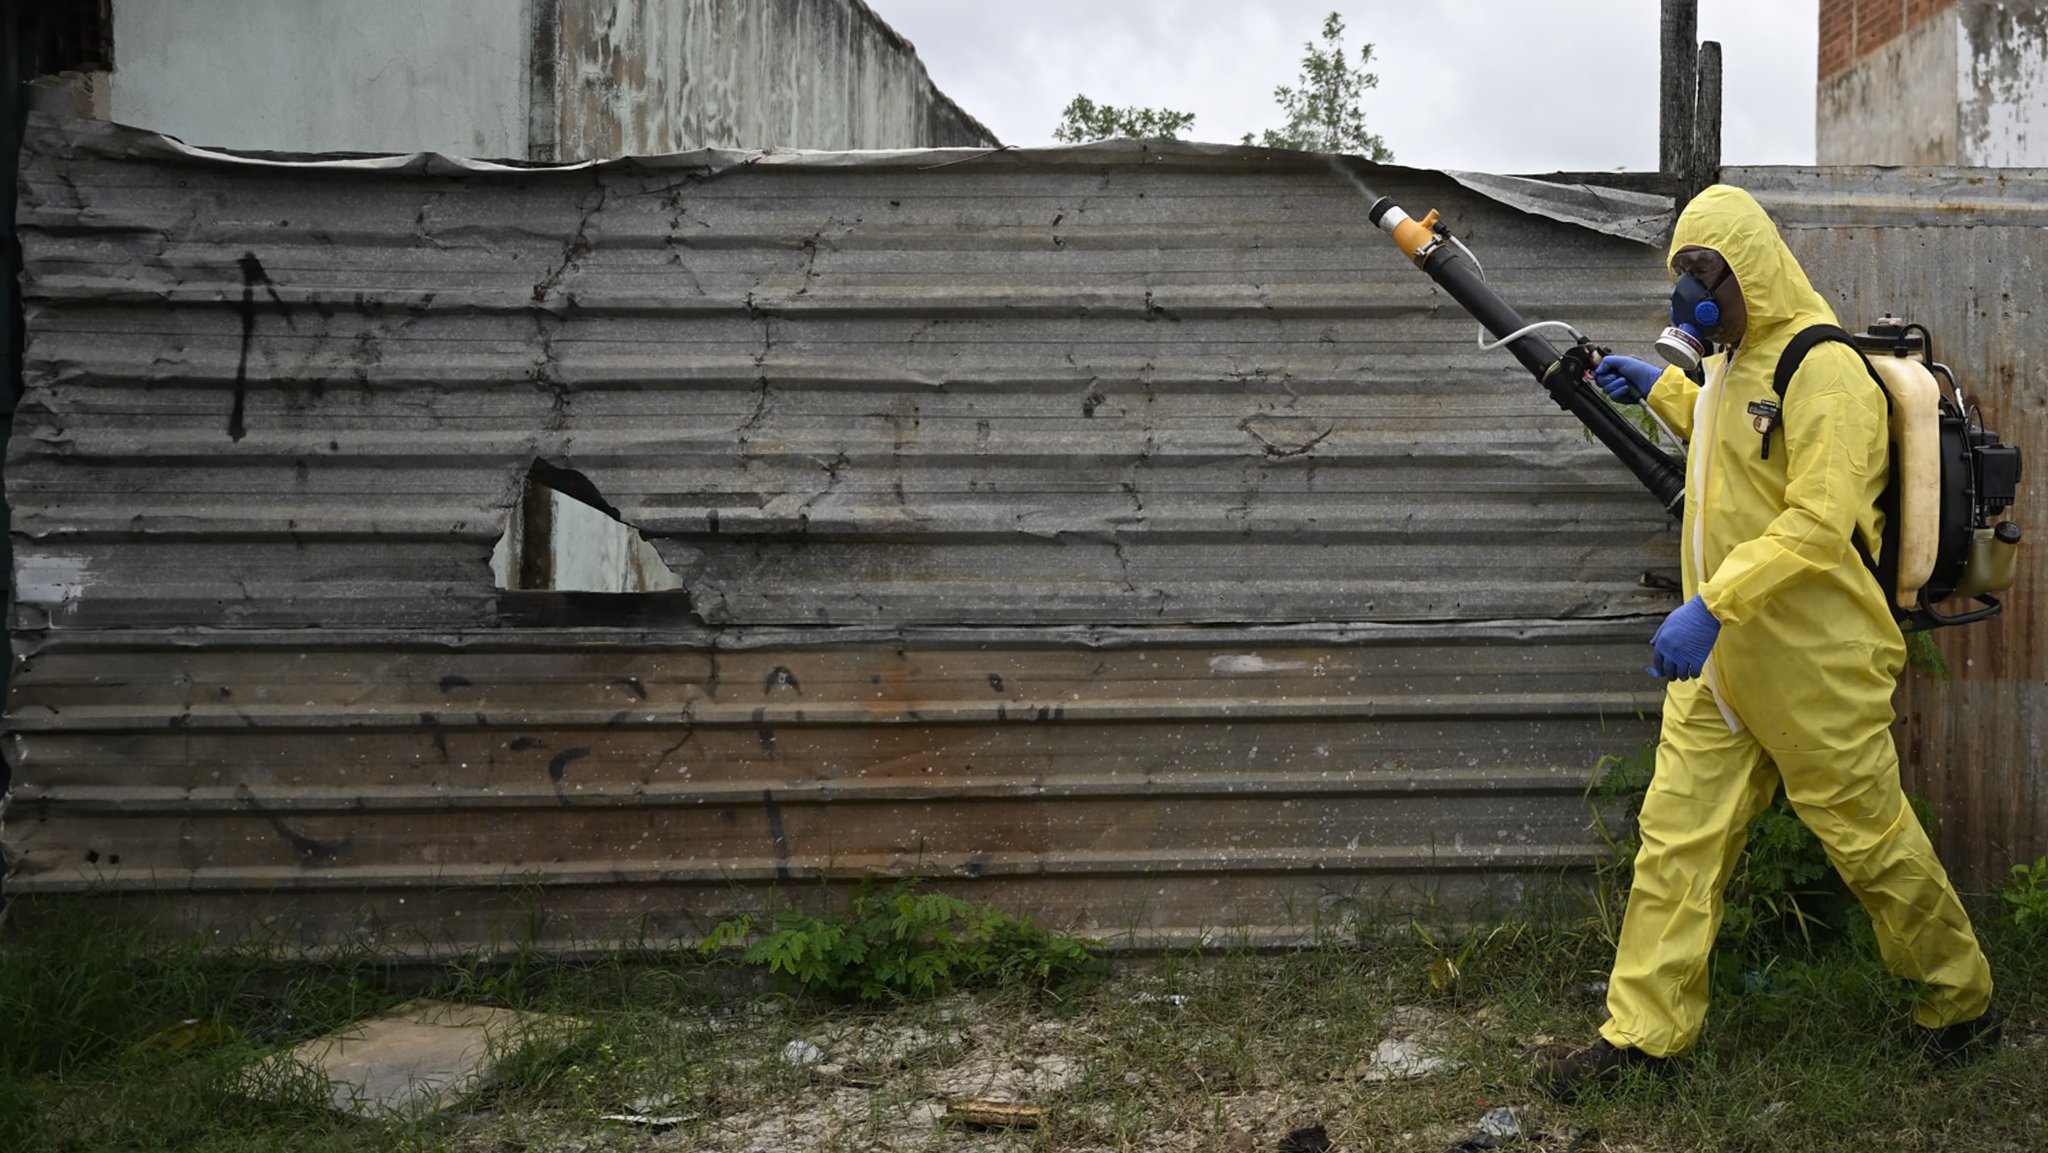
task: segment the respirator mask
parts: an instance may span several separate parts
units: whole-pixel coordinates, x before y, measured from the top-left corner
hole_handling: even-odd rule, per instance
[[[1671,326],[1666,328],[1655,342],[1655,349],[1669,363],[1687,372],[1697,369],[1704,358],[1717,351],[1714,341],[1707,334],[1720,323],[1721,310],[1712,297],[1713,291],[1728,274],[1725,270],[1712,289],[1689,273],[1680,274],[1672,296]]]

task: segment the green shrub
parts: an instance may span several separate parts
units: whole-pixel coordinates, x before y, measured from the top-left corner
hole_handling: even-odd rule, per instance
[[[1907,668],[1943,683],[1952,682],[1952,671],[1931,633],[1922,631],[1912,631],[1905,634],[1907,653]]]
[[[882,891],[868,878],[854,890],[843,913],[816,914],[788,907],[761,920],[750,914],[722,921],[699,946],[709,952],[745,945],[741,963],[760,965],[817,995],[874,1001],[928,996],[955,988],[1012,985],[1059,986],[1096,971],[1100,963],[1093,952],[1102,942],[1053,933],[1029,921],[938,893],[920,891],[920,879],[901,880]]]
[[[1998,893],[2007,910],[2006,917],[2015,927],[2024,931],[2048,934],[2048,856],[2031,863],[2013,865],[2008,883]]]
[[[1777,951],[1795,943],[1810,954],[1845,928],[1857,904],[1828,859],[1819,839],[1801,822],[1781,790],[1770,806],[1750,822],[1746,847],[1733,870],[1726,893],[1726,907],[1716,946],[1748,954]]]

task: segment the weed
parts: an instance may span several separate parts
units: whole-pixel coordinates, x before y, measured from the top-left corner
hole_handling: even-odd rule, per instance
[[[2013,926],[2025,933],[2038,933],[2048,937],[2048,856],[2031,863],[2012,866],[2010,879],[2000,890],[1998,895],[2006,910],[2006,916]]]
[[[0,1073],[19,1075],[46,1070],[60,1072],[134,1038],[135,1019],[168,1018],[170,1013],[192,1004],[188,959],[171,952],[148,954],[132,935],[113,935],[87,921],[53,918],[43,928],[43,945],[34,951],[0,950],[0,1035],[10,1038],[0,1049]],[[19,921],[9,932],[23,931]]]
[[[863,879],[851,895],[846,912],[818,915],[790,906],[771,915],[765,925],[748,913],[719,923],[700,946],[707,953],[744,945],[742,963],[759,965],[793,980],[809,993],[871,1001],[930,996],[956,988],[1030,984],[1053,989],[1095,971],[1101,942],[1053,933],[1029,921],[939,893],[920,891],[921,880],[912,877],[879,891],[873,879]]]
[[[1724,949],[1751,954],[1774,951],[1795,943],[1809,953],[1847,923],[1847,915],[1854,902],[1815,835],[1799,819],[1782,793],[1748,825],[1748,841],[1727,886],[1725,912],[1716,945]]]
[[[250,1062],[301,1037],[418,992],[351,954],[276,961],[201,951],[178,939],[150,945],[115,926],[70,916],[9,925],[4,975],[38,974],[44,991],[97,990],[36,1021],[101,1021],[91,1047],[50,1044],[27,1077],[0,1075],[0,1149],[343,1153],[591,1148],[643,1153],[676,1148],[732,1153],[761,1148],[950,1150],[984,1142],[936,1124],[945,1102],[1005,1077],[1045,1110],[1044,1128],[988,1148],[1218,1148],[1232,1129],[1271,1149],[1288,1133],[1322,1124],[1337,1148],[1385,1152],[1452,1147],[1488,1109],[1507,1104],[1557,1140],[1597,1127],[1597,1146],[1654,1153],[1713,1148],[1747,1153],[2036,1148],[2048,1066],[2029,1045],[2048,1009],[2048,952],[2009,918],[1987,922],[1984,936],[2016,1041],[1965,1071],[1930,1070],[1876,1024],[1899,1013],[1893,984],[1851,926],[1848,948],[1776,959],[1750,979],[1716,985],[1709,1032],[1673,1078],[1625,1085],[1570,1109],[1543,1103],[1528,1085],[1527,1048],[1541,1037],[1584,1038],[1599,1007],[1586,982],[1612,954],[1591,920],[1455,930],[1423,920],[1388,920],[1388,931],[1281,953],[1243,948],[1174,950],[1051,1000],[1024,984],[935,998],[848,1002],[737,991],[694,952],[597,953],[577,962],[516,951],[425,966],[414,975],[445,995],[507,1000],[588,1021],[591,1028],[509,1055],[496,1083],[453,1112],[369,1122],[336,1116],[284,1066],[260,1095],[245,1091]],[[1410,1036],[1455,1064],[1415,1081],[1362,1081],[1380,1044]],[[666,1134],[604,1122],[605,1115],[651,1111],[677,1119]],[[111,981],[59,973],[97,954],[122,958]],[[826,1060],[798,1067],[781,1056],[794,1039],[817,1044]],[[1444,998],[1439,994],[1445,958],[1457,967]]]
[[[1905,633],[1907,666],[1914,671],[1943,683],[1952,682],[1952,672],[1932,633],[1921,631],[1910,631]]]
[[[1425,968],[1428,991],[1435,997],[1457,999],[1463,990],[1461,980],[1476,958],[1505,943],[1511,946],[1526,929],[1525,925],[1514,922],[1497,925],[1485,931],[1473,930],[1463,935],[1462,941],[1441,939],[1446,935],[1432,932],[1419,922],[1411,922],[1411,926],[1422,944],[1432,955]]]
[[[1604,755],[1596,764],[1588,790],[1594,829],[1609,851],[1595,862],[1595,878],[1591,894],[1600,931],[1611,948],[1618,943],[1626,894],[1630,886],[1634,858],[1640,844],[1634,825],[1642,800],[1654,773],[1656,744],[1648,744],[1624,755]]]

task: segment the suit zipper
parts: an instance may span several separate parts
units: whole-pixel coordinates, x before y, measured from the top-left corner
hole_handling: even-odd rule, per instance
[[[1693,566],[1697,586],[1707,580],[1704,551],[1706,528],[1707,497],[1723,409],[1727,400],[1727,387],[1738,353],[1731,349],[1720,370],[1710,382],[1711,387],[1701,393],[1704,400],[1710,391],[1712,404],[1696,406],[1695,431],[1700,427],[1699,409],[1704,408],[1710,420],[1709,435],[1704,441],[1705,452],[1697,452],[1698,469],[1694,492]],[[1740,733],[1743,728],[1740,718],[1728,702],[1717,674],[1717,664],[1711,651],[1702,669],[1702,676],[1730,733]]]

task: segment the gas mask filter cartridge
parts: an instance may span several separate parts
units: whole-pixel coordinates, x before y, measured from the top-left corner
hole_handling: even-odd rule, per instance
[[[1705,357],[1712,354],[1714,350],[1713,344],[1690,325],[1665,327],[1653,346],[1666,362],[1688,372],[1697,369]]]

